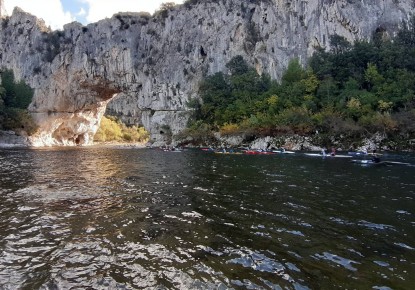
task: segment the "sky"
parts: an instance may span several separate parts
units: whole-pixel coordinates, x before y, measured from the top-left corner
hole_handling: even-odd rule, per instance
[[[185,0],[4,0],[6,11],[10,16],[15,6],[22,8],[23,10],[43,19],[48,26],[55,30],[62,29],[63,25],[74,21],[78,21],[85,25],[92,22],[96,22],[102,19],[109,18],[114,14],[120,12],[137,12],[146,11],[152,14],[154,11],[159,9],[162,3],[173,2],[180,5]]]

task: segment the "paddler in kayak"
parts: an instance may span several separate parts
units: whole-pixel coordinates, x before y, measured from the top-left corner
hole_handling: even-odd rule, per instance
[[[372,160],[374,163],[378,163],[382,160],[380,160],[380,156],[376,153],[376,149],[375,148],[372,152]]]

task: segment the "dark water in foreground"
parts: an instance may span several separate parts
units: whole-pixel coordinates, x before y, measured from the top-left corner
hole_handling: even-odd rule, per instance
[[[221,289],[415,289],[415,167],[401,166],[363,167],[344,159],[325,159],[301,156],[224,156],[192,150],[180,154],[147,149],[84,148],[59,150],[0,150],[0,289]],[[415,155],[389,157],[415,163]]]

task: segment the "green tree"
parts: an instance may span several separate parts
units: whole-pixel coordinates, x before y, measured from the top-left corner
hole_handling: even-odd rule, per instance
[[[32,88],[28,86],[25,82],[21,81],[19,81],[19,82],[15,84],[14,90],[16,98],[15,99],[15,107],[22,109],[27,109],[30,104],[31,103],[34,92]]]
[[[350,43],[345,37],[335,34],[330,36],[330,41],[331,51],[335,54],[339,54],[344,53],[350,50],[351,48],[352,47]]]
[[[4,90],[2,98],[6,106],[9,107],[24,109],[28,109],[27,108],[31,102],[34,93],[32,88],[31,88],[22,80],[16,83],[13,72],[9,70],[1,72],[2,87],[3,85]]]
[[[309,66],[319,79],[323,79],[324,78],[332,75],[332,67],[333,65],[331,60],[330,53],[325,51],[323,47],[318,47],[314,53],[309,60]]]
[[[10,70],[6,70],[1,72],[1,82],[2,86],[4,89],[3,99],[5,106],[10,107],[14,107],[15,103],[16,103],[15,98],[16,100],[15,91],[15,81],[13,72]]]
[[[208,123],[213,124],[215,123],[215,117],[217,110],[223,109],[228,103],[233,101],[231,98],[231,93],[229,85],[223,73],[219,72],[211,76],[209,76],[201,82],[199,89],[200,94],[203,102],[200,109],[202,118]]]
[[[241,75],[247,73],[249,69],[249,67],[247,63],[241,55],[240,55],[233,57],[226,65],[232,75]]]
[[[290,84],[295,83],[300,81],[304,78],[306,74],[299,61],[300,60],[296,58],[291,60],[290,61],[286,70],[282,76],[282,84]]]
[[[15,82],[14,73],[10,70],[5,70],[1,72],[1,76],[0,99],[0,129],[11,130],[23,130],[30,134],[34,133],[36,129],[36,126],[27,110],[27,108],[31,102],[33,95],[33,90],[27,85],[23,81]]]
[[[368,86],[369,89],[381,85],[384,80],[384,77],[379,73],[377,68],[376,65],[372,64],[373,63],[368,63],[367,68],[365,71],[364,78],[365,76],[365,81],[367,82]]]
[[[335,106],[337,99],[338,92],[339,90],[337,84],[333,78],[331,76],[320,81],[320,84],[317,90],[316,94],[320,107],[324,107]]]

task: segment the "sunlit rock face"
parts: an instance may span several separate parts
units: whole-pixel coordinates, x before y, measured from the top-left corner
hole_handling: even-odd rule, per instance
[[[60,112],[56,113],[34,113],[33,116],[42,130],[34,136],[29,138],[33,146],[49,146],[64,145],[69,146],[84,145],[88,145],[92,144],[94,136],[99,127],[99,122],[105,111],[107,101],[100,104],[97,104],[96,108],[89,110],[80,112],[68,113],[64,113]]]
[[[30,109],[40,126],[39,134],[31,138],[34,145],[57,145],[90,144],[103,112],[108,104],[107,110],[131,124],[144,125],[151,135],[152,140],[159,143],[168,142],[178,133],[185,128],[191,111],[187,105],[190,98],[199,98],[198,87],[204,76],[226,70],[225,64],[234,56],[241,55],[260,73],[267,73],[274,79],[280,78],[290,59],[297,57],[304,63],[318,45],[330,50],[329,37],[335,33],[345,37],[352,42],[358,39],[369,39],[375,29],[392,36],[415,11],[414,0],[385,0],[381,1],[363,0],[259,0],[255,1],[225,0],[211,1],[207,0],[176,7],[153,16],[141,13],[123,13],[84,27],[78,23],[72,23],[65,26],[63,31],[50,31],[42,21],[16,8],[11,17],[3,20],[0,27],[0,66],[13,69],[18,79],[23,79],[36,91]]]

